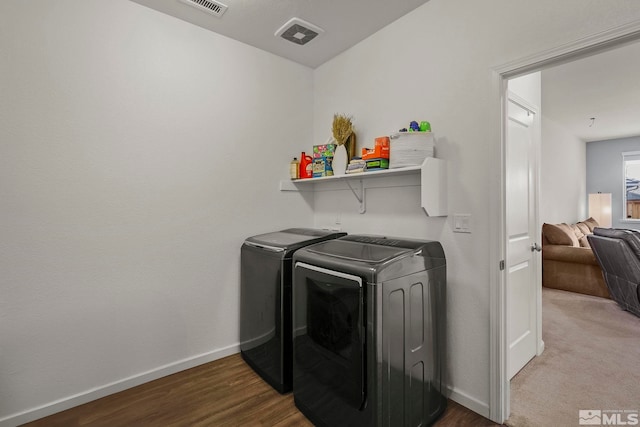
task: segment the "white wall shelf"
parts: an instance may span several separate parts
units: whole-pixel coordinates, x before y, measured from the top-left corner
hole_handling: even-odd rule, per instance
[[[448,216],[446,191],[447,187],[446,176],[446,164],[444,160],[431,157],[427,157],[422,165],[402,168],[381,170],[358,173],[315,178],[295,180],[280,180],[280,191],[315,191],[316,186],[329,182],[341,181],[345,183],[360,203],[360,213],[364,213],[366,209],[366,201],[364,181],[371,178],[378,178],[414,174],[420,174],[421,192],[421,206],[428,216]],[[357,182],[357,188],[353,187],[352,182]]]

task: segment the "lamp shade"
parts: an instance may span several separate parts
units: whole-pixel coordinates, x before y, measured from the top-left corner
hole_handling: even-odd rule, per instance
[[[612,202],[611,204],[612,197],[611,193],[591,193],[589,196],[589,216],[595,219],[601,227],[611,228],[612,224]]]

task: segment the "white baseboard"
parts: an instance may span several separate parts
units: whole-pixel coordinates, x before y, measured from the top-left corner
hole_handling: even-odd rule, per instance
[[[449,393],[449,398],[454,401],[467,408],[481,415],[486,418],[490,418],[489,417],[490,412],[488,403],[480,401],[472,397],[453,387],[448,386],[447,389]]]
[[[0,427],[13,427],[45,417],[89,402],[154,380],[188,369],[225,357],[240,352],[239,343],[226,347],[178,361],[102,386],[92,389],[31,409],[0,419]]]

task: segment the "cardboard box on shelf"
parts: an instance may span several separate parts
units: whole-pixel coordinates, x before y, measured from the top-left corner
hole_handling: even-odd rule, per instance
[[[366,160],[369,159],[375,159],[384,158],[389,159],[390,153],[390,141],[388,136],[381,137],[375,138],[374,147],[373,149],[363,148],[362,151],[362,159]]]
[[[321,145],[314,145],[313,148],[313,158],[329,157],[333,157],[335,151],[336,145],[334,144],[323,144]]]
[[[313,177],[333,176],[333,170],[331,166],[333,157],[335,150],[336,144],[322,144],[320,145],[313,145]]]
[[[379,169],[388,169],[389,167],[389,159],[383,158],[378,158],[376,159],[366,159],[366,169],[367,171]]]
[[[332,157],[320,157],[313,159],[313,178],[328,176],[333,176],[332,162],[331,164]]]

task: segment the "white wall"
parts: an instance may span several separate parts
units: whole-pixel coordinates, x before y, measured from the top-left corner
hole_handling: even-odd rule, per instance
[[[573,135],[559,124],[545,116],[546,89],[544,83],[545,71],[527,74],[509,81],[509,89],[517,95],[538,107],[542,116],[541,123],[539,210],[540,223],[573,223],[586,219],[587,206],[585,201],[586,175],[586,152],[585,143]]]
[[[508,90],[512,92],[529,103],[534,106],[540,111],[542,107],[542,72],[538,71],[514,78],[508,81]]]
[[[0,356],[0,424],[11,425],[48,413],[46,409],[19,416],[15,415],[60,401],[56,409],[117,389],[121,380],[129,378],[125,386],[239,350],[239,247],[246,236],[291,226],[311,226],[311,206],[297,194],[279,192],[277,180],[288,177],[288,161],[312,143],[308,128],[312,121],[312,70],[125,0],[7,0],[0,2]]]
[[[587,219],[586,186],[586,144],[570,132],[560,124],[542,115],[542,138],[540,188],[540,221],[548,223],[574,223]],[[543,92],[543,105],[544,103],[544,90]]]
[[[461,0],[433,0],[318,68],[314,74],[314,141],[324,141],[329,133],[332,115],[337,112],[353,114],[360,145],[370,144],[375,137],[388,134],[408,125],[411,120],[429,120],[437,138],[437,156],[448,160],[449,213],[472,213],[472,234],[452,233],[451,219],[426,218],[417,206],[417,187],[372,190],[366,214],[358,214],[353,197],[348,191],[320,192],[316,195],[316,225],[334,221],[338,213],[344,229],[350,232],[367,232],[436,239],[443,243],[448,262],[448,343],[450,383],[454,388],[453,398],[483,414],[489,415],[489,339],[490,243],[494,237],[488,230],[497,223],[490,213],[500,212],[495,194],[500,185],[499,139],[496,135],[495,90],[492,69],[512,61],[583,37],[640,17],[640,6],[632,1],[599,2],[595,0],[540,1],[502,0],[490,4]]]

